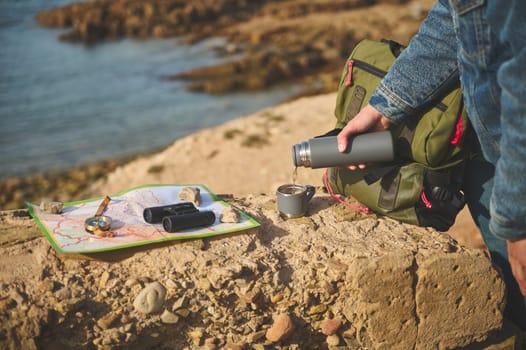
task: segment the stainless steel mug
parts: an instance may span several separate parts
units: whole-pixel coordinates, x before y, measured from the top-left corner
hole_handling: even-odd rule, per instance
[[[290,184],[286,184],[281,186],[276,190],[277,202],[277,206],[280,213],[287,218],[295,218],[303,216],[307,213],[309,201],[312,199],[315,193],[315,187],[310,185]]]

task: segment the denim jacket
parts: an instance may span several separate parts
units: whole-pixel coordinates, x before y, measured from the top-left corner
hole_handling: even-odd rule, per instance
[[[418,33],[412,39],[407,49],[403,51],[371,98],[369,103],[395,124],[410,116],[414,112],[439,98],[460,80],[468,115],[479,139],[484,157],[496,166],[493,191],[490,202],[490,230],[496,236],[505,239],[526,239],[526,0],[440,0],[435,4],[422,24]]]

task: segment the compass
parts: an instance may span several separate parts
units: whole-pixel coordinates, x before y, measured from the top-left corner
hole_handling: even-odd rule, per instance
[[[103,215],[103,214],[111,200],[110,196],[106,196],[101,203],[98,208],[96,214],[92,217],[87,218],[85,221],[85,230],[90,233],[100,235],[99,232],[102,231],[109,231],[111,227],[112,223],[112,219],[108,216]]]

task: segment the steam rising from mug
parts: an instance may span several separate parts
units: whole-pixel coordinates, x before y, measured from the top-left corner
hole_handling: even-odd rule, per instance
[[[393,161],[394,157],[393,137],[389,131],[382,131],[351,136],[349,139],[347,150],[343,153],[338,151],[337,139],[336,136],[313,138],[307,141],[294,145],[292,149],[292,158],[295,166],[301,166],[313,168],[319,168],[341,166],[347,166],[345,165]]]

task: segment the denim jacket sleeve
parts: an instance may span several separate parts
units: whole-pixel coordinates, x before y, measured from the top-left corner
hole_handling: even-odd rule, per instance
[[[500,156],[497,162],[493,192],[491,197],[490,208],[491,217],[490,224],[490,229],[493,234],[501,238],[514,240],[519,239],[526,239],[526,76],[526,25],[524,21],[524,13],[526,13],[526,2],[522,0],[514,1],[499,1],[493,3],[494,12],[490,5],[488,10],[490,14],[489,19],[494,28],[501,28],[500,35],[500,41],[509,44],[511,51],[511,57],[502,63],[497,72],[498,83],[501,87],[501,108],[500,119],[501,123]]]
[[[482,96],[467,96],[470,106],[476,109],[488,108],[481,117],[471,112],[470,119],[475,118],[474,126],[480,139],[485,158],[496,165],[493,191],[490,202],[490,230],[496,236],[505,239],[526,239],[526,68],[526,25],[524,21],[526,10],[526,0],[512,0],[490,1],[456,1],[455,5],[474,4],[478,6],[487,6],[484,11],[492,27],[499,36],[499,48],[488,46],[485,50],[491,50],[492,66],[484,74],[492,74],[495,66],[498,88],[493,89],[499,92],[498,102],[492,107],[486,101],[476,100]],[[459,79],[459,59],[467,59],[460,54],[451,9],[447,0],[439,0],[431,10],[407,49],[398,58],[369,101],[371,105],[395,124],[409,117],[416,111],[437,98]],[[475,76],[464,82],[463,89],[473,92],[477,88],[494,80],[479,81],[480,77]],[[502,48],[507,52],[499,52]]]
[[[407,118],[439,97],[454,84],[458,84],[457,44],[453,25],[447,2],[440,1],[435,4],[422,24],[417,34],[411,40],[410,44],[397,59],[368,102],[392,122],[396,124]]]

